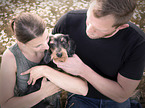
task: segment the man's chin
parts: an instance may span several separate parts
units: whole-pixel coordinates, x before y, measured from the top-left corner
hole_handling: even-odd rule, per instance
[[[100,36],[88,34],[86,35],[91,39],[98,39],[105,38],[109,38],[113,36]]]
[[[101,38],[101,37],[93,35],[87,34],[87,36],[91,39],[97,39]]]

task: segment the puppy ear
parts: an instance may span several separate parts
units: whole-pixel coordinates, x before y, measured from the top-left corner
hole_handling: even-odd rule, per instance
[[[41,64],[48,64],[51,60],[51,51],[49,50],[45,50],[44,54],[44,58],[42,60]]]
[[[67,34],[63,34],[63,36],[68,36],[69,38],[69,35]]]
[[[73,55],[74,53],[75,55],[76,45],[75,43],[71,38],[68,42],[69,46],[67,51],[68,55],[68,57],[72,57]]]

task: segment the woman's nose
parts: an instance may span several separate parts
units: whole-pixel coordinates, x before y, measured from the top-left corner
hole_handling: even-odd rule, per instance
[[[49,47],[48,43],[45,43],[44,45],[44,49],[48,50],[49,48]]]

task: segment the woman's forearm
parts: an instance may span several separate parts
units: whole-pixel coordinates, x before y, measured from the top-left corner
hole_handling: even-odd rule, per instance
[[[40,102],[41,100],[45,98],[45,97],[41,91],[39,91],[41,90],[37,91],[33,93],[29,94],[25,96],[19,97],[13,97],[11,98],[6,102],[1,105],[2,108],[29,108]]]
[[[65,90],[76,94],[83,95],[85,96],[87,94],[88,90],[87,82],[78,77],[71,76],[67,74],[60,72],[47,66],[43,66],[43,72],[45,77],[46,77],[52,82],[56,85]]]
[[[41,89],[37,91],[21,97],[13,97],[9,99],[4,103],[3,101],[3,104],[0,106],[3,108],[29,108],[35,105],[41,101],[45,98],[54,94],[60,91],[61,89],[52,83],[51,82],[45,86],[41,87]]]

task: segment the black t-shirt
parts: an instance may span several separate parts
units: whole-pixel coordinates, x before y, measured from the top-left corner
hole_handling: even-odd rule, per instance
[[[76,48],[76,54],[80,57],[82,61],[90,67],[96,72],[102,76],[106,78],[110,79],[114,81],[117,81],[117,77],[118,73],[119,73],[125,77],[131,79],[136,80],[140,80],[142,76],[145,64],[145,35],[138,27],[133,24],[129,22],[130,26],[127,28],[121,30],[112,37],[108,38],[95,39],[91,39],[87,36],[86,31],[86,14],[87,10],[75,10],[67,13],[60,18],[55,27],[53,31],[53,33],[58,33],[69,34],[69,35],[75,42],[77,47]],[[87,96],[87,97],[96,98],[108,99],[108,98],[95,89],[90,83],[88,83],[89,89]],[[98,79],[95,80],[98,81]]]

